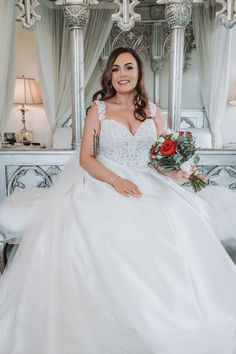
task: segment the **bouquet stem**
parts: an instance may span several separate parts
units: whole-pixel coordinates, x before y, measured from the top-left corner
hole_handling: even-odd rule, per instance
[[[207,183],[203,180],[197,176],[193,174],[189,176],[189,182],[193,189],[195,193],[200,191],[201,189],[206,187],[207,185]]]

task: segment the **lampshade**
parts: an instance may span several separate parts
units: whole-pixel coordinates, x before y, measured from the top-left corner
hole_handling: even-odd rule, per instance
[[[37,104],[41,104],[42,102],[40,91],[35,79],[31,78],[26,78],[24,76],[20,77],[17,77],[15,83],[15,91],[14,96],[13,103],[22,105],[25,104],[30,105]]]

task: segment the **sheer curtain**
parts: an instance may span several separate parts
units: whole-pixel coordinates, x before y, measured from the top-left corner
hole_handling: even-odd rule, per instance
[[[69,33],[64,24],[63,13],[61,10],[52,10],[41,3],[40,12],[43,20],[37,24],[36,31],[36,36],[38,52],[40,80],[44,105],[47,116],[52,129],[60,125],[63,121],[67,119],[71,111],[71,91],[70,80],[71,76],[70,53]]]
[[[88,25],[85,32],[85,75],[85,86],[86,86],[91,77],[95,67],[98,61],[109,35],[112,27],[111,15],[112,11],[103,9],[105,10],[91,10]]]
[[[201,81],[202,95],[212,135],[212,148],[222,148],[221,124],[223,120],[226,107],[229,85],[229,77],[231,50],[231,31],[226,29],[214,18],[212,8],[201,5],[193,7],[193,26],[196,43],[196,47],[198,66]]]
[[[36,33],[39,57],[40,79],[45,108],[47,114],[52,128],[58,127],[71,115],[71,61],[70,52],[69,29],[65,26],[63,18],[63,12],[60,10],[53,10],[41,5],[42,22],[37,26]],[[111,10],[91,10],[88,25],[85,34],[85,87],[88,82],[98,61],[103,48],[110,32],[112,24],[110,19],[111,15]]]
[[[15,1],[2,0],[0,7],[0,44],[1,48],[0,63],[0,78],[1,76],[0,85],[0,125],[1,133],[3,133],[6,122],[11,110],[14,92],[15,78],[15,38],[16,36],[15,31],[16,27],[15,14]]]

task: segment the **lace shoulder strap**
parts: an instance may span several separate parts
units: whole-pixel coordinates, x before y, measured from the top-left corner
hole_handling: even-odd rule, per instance
[[[156,111],[157,107],[155,103],[149,101],[149,108],[151,115],[152,118],[154,118],[156,114]]]
[[[96,100],[94,101],[98,108],[98,116],[100,121],[105,119],[105,105],[104,101]]]

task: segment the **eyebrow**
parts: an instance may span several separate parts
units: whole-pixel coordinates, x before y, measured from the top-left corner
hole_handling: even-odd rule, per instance
[[[127,63],[123,66],[131,65],[134,65],[134,63]],[[114,63],[112,67],[121,67],[119,65],[115,64]]]

